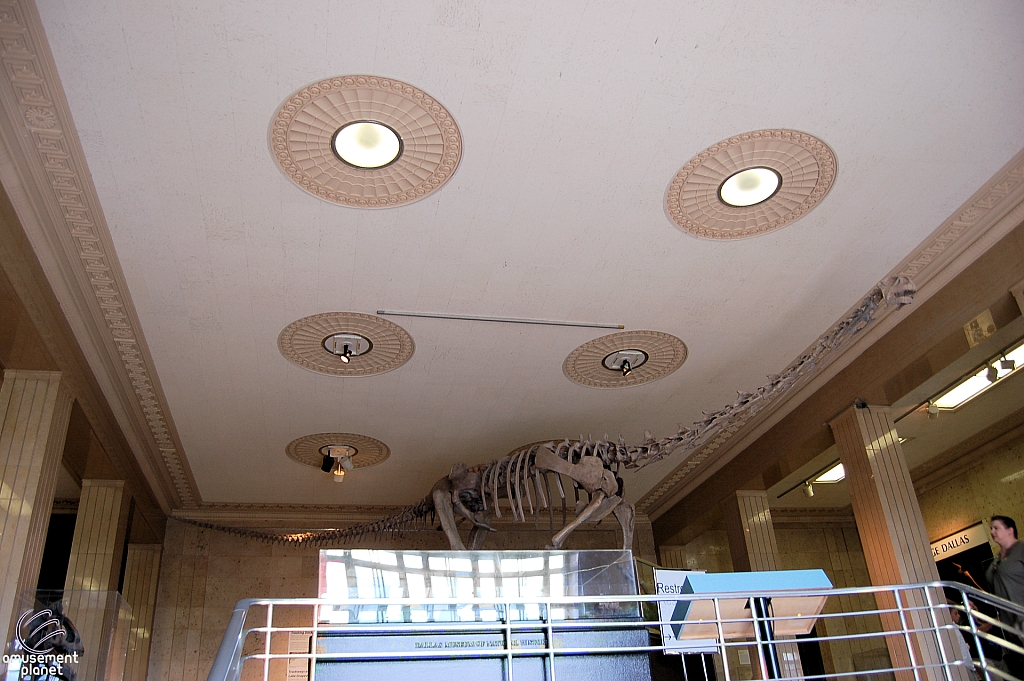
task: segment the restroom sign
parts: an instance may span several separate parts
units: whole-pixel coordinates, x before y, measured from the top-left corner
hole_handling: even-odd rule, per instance
[[[930,544],[934,561],[939,561],[975,547],[987,544],[989,537],[988,529],[984,523],[980,522]]]

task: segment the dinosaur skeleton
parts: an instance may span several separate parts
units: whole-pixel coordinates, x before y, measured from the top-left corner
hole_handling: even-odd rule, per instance
[[[439,480],[425,499],[379,521],[333,530],[313,530],[288,534],[268,533],[245,528],[227,527],[185,518],[176,518],[190,524],[252,538],[292,544],[329,545],[368,536],[394,535],[426,525],[428,518],[438,520],[453,550],[465,549],[456,525],[470,521],[469,549],[480,549],[487,533],[496,530],[490,525],[492,516],[503,517],[499,502],[504,499],[514,520],[525,522],[527,508],[539,523],[539,512],[547,509],[552,532],[554,522],[550,481],[554,479],[562,505],[562,529],[552,537],[550,548],[560,548],[570,533],[585,522],[598,522],[613,513],[622,528],[624,548],[631,548],[635,507],[624,499],[620,468],[638,468],[658,461],[676,451],[693,452],[711,440],[735,431],[820,366],[870,324],[883,306],[898,309],[912,302],[916,287],[906,276],[886,278],[873,289],[852,312],[817,339],[811,348],[781,373],[773,376],[753,393],[739,393],[737,401],[705,416],[690,428],[682,427],[673,435],[655,440],[648,431],[640,445],[627,446],[621,436],[616,443],[608,439],[553,442],[525,447],[488,464],[470,466],[455,464],[448,475]],[[567,524],[566,495],[561,476],[570,479],[575,505],[575,518]]]

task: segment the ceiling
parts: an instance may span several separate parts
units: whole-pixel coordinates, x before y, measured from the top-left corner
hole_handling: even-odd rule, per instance
[[[479,463],[541,439],[611,434],[636,444],[647,429],[659,438],[732,401],[786,367],[1024,147],[1023,6],[1017,2],[775,3],[479,3],[451,1],[408,3],[168,3],[147,5],[39,1],[39,14],[137,322],[162,414],[181,463],[203,502],[310,504],[399,504],[417,501],[454,462]],[[343,74],[371,74],[404,80],[434,97],[452,114],[462,134],[462,160],[451,181],[420,202],[367,211],[328,203],[299,190],[276,166],[267,143],[271,118],[288,95],[317,80]],[[666,189],[677,171],[700,151],[732,135],[770,127],[811,132],[832,147],[839,167],[835,185],[813,212],[771,234],[728,242],[695,238],[672,225],[663,208]],[[561,364],[574,349],[611,331],[391,316],[416,343],[411,360],[391,372],[367,377],[325,376],[292,364],[277,350],[280,331],[299,318],[325,312],[374,313],[380,309],[596,322],[672,334],[687,344],[686,363],[661,380],[616,390],[585,387],[566,379]],[[320,432],[354,432],[384,441],[392,455],[379,466],[358,470],[343,487],[284,455],[291,440]],[[673,470],[672,458],[627,477],[627,496],[635,500]]]

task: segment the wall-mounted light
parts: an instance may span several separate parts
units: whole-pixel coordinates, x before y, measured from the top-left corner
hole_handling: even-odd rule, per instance
[[[814,495],[813,483],[810,481],[804,481],[803,491],[802,489],[804,495],[809,498],[813,497]]]

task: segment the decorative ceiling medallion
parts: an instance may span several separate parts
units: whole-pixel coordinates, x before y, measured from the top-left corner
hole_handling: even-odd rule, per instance
[[[318,433],[297,438],[287,445],[285,451],[288,457],[302,464],[320,469],[324,455],[321,450],[328,445],[341,445],[356,448],[356,453],[351,460],[355,468],[365,468],[379,464],[390,457],[390,449],[383,442],[364,435],[349,433]]]
[[[350,207],[383,208],[406,204],[423,198],[435,191],[452,177],[462,157],[462,135],[450,113],[438,102],[418,88],[397,80],[367,75],[348,75],[328,79],[306,86],[289,97],[277,111],[270,126],[269,141],[272,155],[284,173],[302,189],[322,199]],[[354,122],[380,123],[398,135],[401,147],[396,159],[380,167],[360,167],[342,161],[334,149],[334,138],[340,129]]]
[[[694,236],[715,239],[738,239],[768,233],[791,223],[806,214],[824,198],[835,181],[837,168],[835,155],[828,145],[814,136],[793,130],[778,129],[754,131],[735,136],[711,146],[689,161],[677,174],[669,185],[665,199],[665,210],[674,224]],[[751,168],[766,168],[778,174],[782,182],[770,197],[753,205],[741,206],[729,205],[722,200],[720,190],[727,179],[739,172]]]
[[[399,367],[413,355],[414,345],[412,338],[404,329],[387,320],[376,316],[350,312],[330,312],[304,317],[287,326],[279,335],[278,346],[281,353],[289,360],[308,370],[323,374],[341,376],[367,376],[383,373]],[[354,334],[368,340],[370,349],[362,353],[345,357],[337,355],[325,348],[325,341],[338,334]]]
[[[630,387],[657,380],[673,372],[681,366],[687,357],[687,348],[681,340],[669,334],[646,330],[638,330],[611,334],[595,339],[578,347],[563,362],[563,371],[570,380],[589,387],[606,388]],[[626,373],[620,370],[606,368],[604,361],[608,356],[623,350],[636,350],[647,354],[647,360]]]

